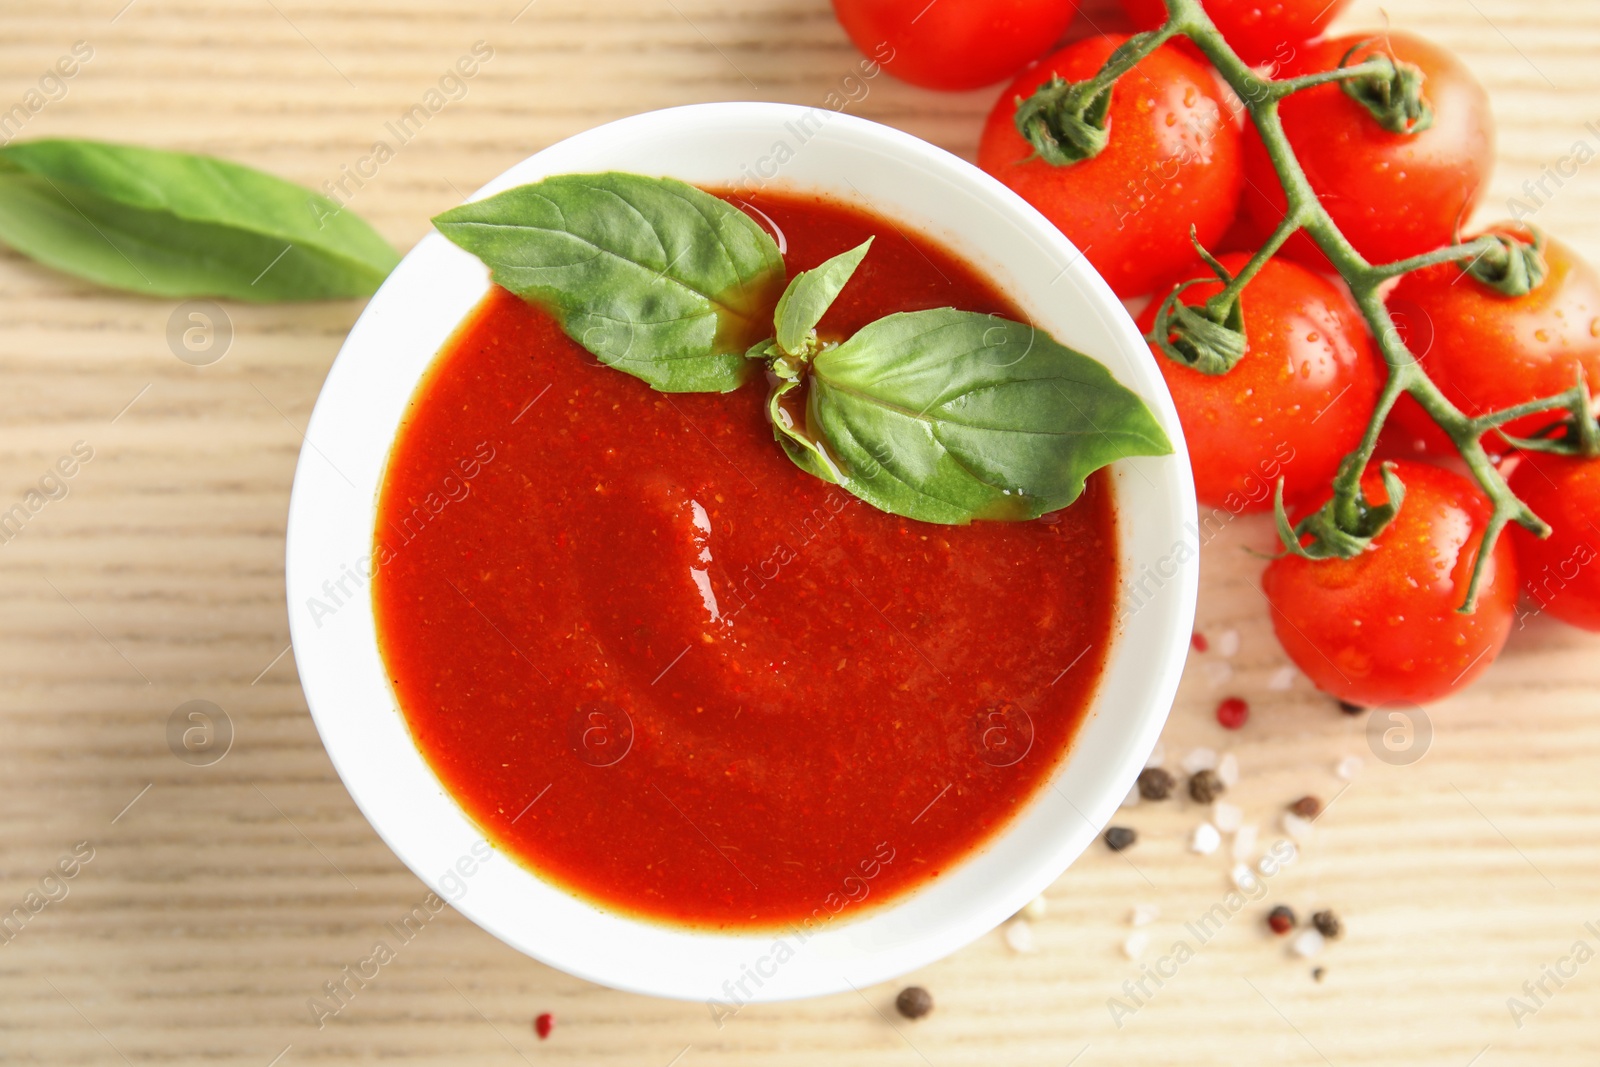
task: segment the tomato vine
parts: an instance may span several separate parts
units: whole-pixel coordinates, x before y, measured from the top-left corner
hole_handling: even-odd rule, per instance
[[[1056,78],[1017,105],[1016,128],[1044,161],[1066,167],[1100,153],[1113,133],[1105,125],[1111,90],[1137,63],[1176,36],[1188,37],[1230,86],[1248,113],[1283,188],[1288,208],[1272,234],[1238,271],[1230,274],[1196,241],[1196,248],[1224,286],[1201,305],[1189,308],[1177,298],[1184,289],[1207,278],[1185,282],[1163,298],[1148,340],[1166,356],[1201,373],[1226,374],[1246,352],[1239,296],[1257,273],[1297,231],[1309,235],[1343,279],[1378,345],[1389,373],[1367,430],[1332,478],[1333,498],[1292,526],[1283,503],[1283,479],[1279,479],[1273,507],[1285,552],[1314,559],[1350,558],[1363,551],[1403,506],[1403,484],[1387,463],[1381,471],[1388,502],[1374,506],[1363,494],[1362,479],[1375,453],[1383,426],[1400,395],[1409,393],[1450,438],[1492,506],[1460,612],[1474,611],[1482,575],[1503,530],[1513,521],[1542,538],[1550,533],[1547,524],[1515,493],[1482,444],[1484,434],[1530,414],[1568,410],[1580,432],[1570,436],[1594,448],[1589,392],[1581,374],[1569,390],[1481,415],[1469,416],[1446,397],[1411,352],[1385,303],[1383,285],[1404,274],[1437,264],[1456,263],[1481,283],[1511,298],[1529,293],[1545,280],[1540,238],[1528,244],[1496,232],[1388,263],[1371,263],[1346,238],[1318,198],[1292,148],[1279,113],[1279,104],[1293,93],[1334,82],[1388,131],[1406,136],[1424,131],[1433,120],[1418,70],[1381,52],[1351,63],[1362,46],[1349,50],[1338,68],[1279,80],[1256,72],[1234,51],[1198,0],[1165,0],[1168,20],[1161,27],[1134,35],[1117,48],[1094,77],[1073,84]],[[1541,444],[1506,437],[1509,444],[1537,447]]]

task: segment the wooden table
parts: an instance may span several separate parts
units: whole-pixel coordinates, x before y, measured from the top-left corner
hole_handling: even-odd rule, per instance
[[[1600,671],[1596,638],[1535,619],[1478,686],[1431,712],[1436,735],[1425,759],[1404,767],[1373,760],[1362,727],[1306,687],[1270,688],[1281,665],[1244,546],[1271,544],[1265,523],[1242,521],[1206,548],[1200,619],[1213,651],[1195,656],[1165,739],[1169,760],[1202,743],[1235,751],[1244,774],[1232,797],[1264,826],[1296,795],[1337,793],[1336,760],[1357,753],[1368,761],[1291,867],[1118,1027],[1107,1003],[1142,973],[1120,950],[1134,903],[1160,906],[1144,961],[1150,965],[1227,891],[1227,859],[1189,855],[1183,839],[1200,814],[1173,803],[1126,813],[1144,839],[1123,857],[1096,846],[1051,889],[1035,955],[1016,956],[995,933],[913,977],[937,996],[937,1012],[912,1026],[892,1014],[897,983],[812,1002],[749,1008],[718,1030],[705,1007],[613,993],[533,963],[447,910],[320,1031],[306,1003],[426,892],[368,827],[335,775],[313,729],[289,655],[283,588],[283,520],[302,427],[359,303],[267,308],[227,305],[232,347],[206,367],[175,359],[167,337],[175,303],[103,293],[0,253],[0,511],[22,498],[78,442],[93,455],[1,550],[0,911],[21,903],[76,845],[93,853],[0,951],[0,1062],[65,1064],[560,1063],[607,1064],[1240,1064],[1594,1064],[1600,1037],[1600,963],[1586,962],[1517,1021],[1507,1004],[1584,942],[1600,950]],[[79,40],[94,54],[20,132],[120,139],[231,156],[317,187],[338,179],[479,40],[494,56],[377,174],[346,186],[351,204],[403,249],[425,233],[428,217],[529,152],[598,123],[656,106],[751,97],[819,105],[857,61],[823,0],[515,0],[462,4],[400,0],[103,0],[8,4],[0,40],[0,111],[20,99]],[[1501,133],[1488,216],[1581,141],[1600,147],[1600,10],[1589,0],[1388,0],[1388,15],[1460,52],[1491,91]],[[940,96],[877,78],[852,108],[970,156],[994,91]],[[1260,914],[1271,901],[1338,909],[1349,932],[1319,958],[1323,981],[1264,932]],[[1546,198],[1535,219],[1600,261],[1600,164],[1590,164]],[[168,719],[191,699],[223,708],[235,735],[224,760],[190,767],[168,748]],[[1226,736],[1210,718],[1217,698],[1235,692],[1254,704],[1248,728]],[[1347,26],[1378,24],[1376,0],[1361,0]],[[537,1040],[529,1020],[545,1010],[557,1017],[553,1037]],[[1240,635],[1236,656],[1217,651],[1228,630]],[[1091,21],[1119,25],[1103,2]]]

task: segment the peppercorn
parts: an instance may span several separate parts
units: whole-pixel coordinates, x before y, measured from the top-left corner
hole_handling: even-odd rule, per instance
[[[1361,713],[1367,710],[1365,706],[1350,701],[1340,700],[1338,705],[1342,713],[1353,716]]]
[[[1200,770],[1189,779],[1189,794],[1196,803],[1209,804],[1226,791],[1225,785],[1214,770]]]
[[[1132,828],[1117,826],[1112,826],[1105,831],[1104,838],[1107,845],[1112,851],[1120,852],[1137,842],[1138,836],[1137,832]]]
[[[1304,819],[1314,819],[1322,812],[1322,804],[1319,798],[1311,795],[1306,795],[1293,802],[1288,808],[1292,813]]]
[[[540,1040],[547,1039],[552,1031],[554,1024],[553,1013],[541,1013],[534,1019],[534,1029]]]
[[[1319,966],[1313,969],[1311,973],[1314,980],[1318,982],[1322,982],[1326,973],[1326,968]]]
[[[904,988],[898,995],[895,1002],[898,1012],[905,1018],[914,1020],[922,1018],[930,1013],[934,1005],[933,998],[927,990],[918,985]]]
[[[1235,730],[1242,728],[1249,717],[1249,707],[1246,701],[1238,697],[1229,697],[1220,702],[1215,713],[1218,723],[1226,729]]]
[[[1170,773],[1159,767],[1146,767],[1140,774],[1137,781],[1139,793],[1144,800],[1163,800],[1169,797],[1176,782]]]
[[[1273,933],[1281,936],[1291,931],[1296,925],[1296,918],[1293,912],[1288,906],[1279,905],[1272,908],[1267,917],[1267,923]]]
[[[1342,934],[1343,930],[1342,922],[1332,910],[1322,910],[1313,914],[1312,922],[1316,929],[1326,938],[1330,940],[1339,938]]]

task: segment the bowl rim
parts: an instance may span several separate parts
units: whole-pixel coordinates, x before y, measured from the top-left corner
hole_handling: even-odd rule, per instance
[[[1173,455],[1113,463],[1122,572],[1118,626],[1091,709],[1050,779],[1002,830],[942,878],[799,941],[789,955],[814,962],[788,967],[772,983],[723,1000],[731,985],[705,979],[745,974],[749,956],[790,936],[773,930],[731,935],[668,927],[605,911],[536,876],[514,860],[485,855],[483,837],[425,765],[382,674],[369,588],[339,605],[334,637],[306,610],[334,565],[325,539],[349,541],[351,523],[364,514],[367,545],[393,431],[382,442],[374,481],[370,442],[352,442],[343,421],[360,421],[362,388],[383,387],[388,326],[415,312],[419,294],[446,307],[473,306],[488,287],[485,267],[432,231],[412,249],[364,309],[331,367],[307,427],[291,493],[286,542],[286,590],[293,650],[309,709],[332,763],[378,836],[437,894],[494,936],[552,967],[611,988],[678,999],[737,1005],[841,992],[897,976],[951,953],[1002,922],[1061,875],[1117,809],[1152,750],[1172,705],[1190,639],[1198,579],[1198,521],[1187,452],[1175,409],[1148,348],[1119,300],[1071,243],[1038,212],[1000,182],[959,157],[895,128],[832,111],[819,134],[849,150],[916,167],[982,205],[1049,255],[1116,347],[1114,374],[1144,398],[1173,442]],[[633,165],[563,166],[563,160],[615,157],[621,147],[664,135],[716,137],[720,131],[767,129],[813,120],[820,109],[773,103],[740,102],[686,105],[622,118],[557,142],[509,168],[467,198],[473,201],[547,174],[619,169],[671,174],[643,157]],[[911,919],[882,921],[911,907],[999,850],[1027,822],[1049,851],[1019,860],[1026,867],[964,912],[956,905],[980,890],[967,885]],[[350,681],[349,675],[369,676],[374,660],[383,685],[382,700],[437,796],[430,794],[373,710],[377,694]],[[1147,572],[1157,554],[1149,545],[1170,545],[1154,596],[1128,613],[1134,563]],[[1104,765],[1078,773],[1084,784],[1064,789],[1091,730],[1114,750]],[[1103,715],[1114,668],[1145,698],[1140,707]],[[440,346],[431,344],[403,390],[409,399]],[[1001,266],[967,242],[954,248],[984,271]],[[339,479],[357,492],[371,484],[370,502],[340,501]],[[1130,663],[1129,626],[1151,638]],[[919,932],[906,928],[931,910],[938,922]],[[1069,829],[1041,830],[1052,819],[1076,819]],[[587,944],[562,925],[575,923],[596,940]],[[1137,559],[1129,546],[1134,526],[1141,541]],[[1138,518],[1123,503],[1140,493]],[[419,351],[425,343],[402,334],[404,344]],[[926,220],[917,229],[944,239]],[[364,738],[352,722],[378,731]],[[353,482],[331,457],[357,473]]]

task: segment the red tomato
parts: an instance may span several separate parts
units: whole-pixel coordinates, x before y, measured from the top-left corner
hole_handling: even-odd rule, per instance
[[[1422,253],[1450,243],[1458,226],[1477,203],[1493,164],[1493,128],[1487,95],[1467,69],[1450,53],[1416,36],[1392,30],[1350,58],[1353,64],[1379,51],[1423,70],[1423,95],[1433,111],[1433,125],[1418,133],[1390,133],[1360,104],[1333,83],[1290,95],[1280,106],[1284,129],[1310,184],[1344,236],[1370,262],[1385,262]],[[1254,239],[1261,242],[1284,216],[1286,199],[1257,131],[1250,125],[1243,144],[1246,187],[1240,210],[1249,218]],[[1337,68],[1346,52],[1367,38],[1354,34],[1312,44],[1283,69],[1284,77]],[[1300,232],[1285,247],[1285,253],[1322,270],[1327,262],[1311,240]]]
[[[1241,301],[1247,344],[1246,355],[1226,375],[1205,375],[1157,353],[1157,362],[1171,392],[1183,426],[1200,502],[1235,512],[1270,510],[1275,482],[1284,475],[1287,495],[1318,491],[1333,476],[1342,457],[1357,445],[1372,415],[1387,371],[1369,337],[1362,317],[1341,288],[1297,264],[1276,259],[1268,262],[1244,289]],[[1183,303],[1198,306],[1223,287],[1216,281],[1186,288]],[[1165,287],[1138,320],[1142,333],[1151,331]],[[1243,252],[1220,257],[1229,272],[1238,272],[1250,257]],[[1208,274],[1200,265],[1174,282]]]
[[[899,79],[930,89],[967,90],[989,85],[1011,76],[1055,45],[1076,13],[1078,0],[950,0],[832,0],[836,16],[857,48]]]
[[[1349,0],[1205,0],[1204,7],[1228,43],[1247,63],[1258,64],[1270,61],[1280,64],[1288,62],[1304,42],[1320,37],[1332,19],[1348,6]],[[1162,0],[1121,0],[1122,5],[1137,30],[1153,29],[1166,23],[1166,8]]]
[[[1549,271],[1543,284],[1523,297],[1505,297],[1467,275],[1455,264],[1441,265],[1404,276],[1387,301],[1404,338],[1436,385],[1464,413],[1475,416],[1571,388],[1581,366],[1592,393],[1600,389],[1600,275],[1565,244],[1548,239],[1543,254]],[[1403,396],[1393,412],[1394,421],[1426,452],[1455,452],[1452,441],[1410,396]],[[1507,433],[1528,437],[1562,416],[1560,412],[1527,416],[1506,425]],[[1531,241],[1526,229],[1503,222],[1490,229]],[[1482,441],[1490,452],[1507,452],[1505,441],[1491,431]]]
[[[1509,483],[1518,496],[1553,528],[1550,537],[1541,540],[1517,525],[1510,530],[1531,615],[1543,610],[1573,625],[1600,632],[1600,566],[1596,563],[1600,544],[1600,460],[1529,452],[1518,455]]]
[[[1461,688],[1488,667],[1503,646],[1510,631],[1517,593],[1516,562],[1509,538],[1500,538],[1482,579],[1476,611],[1468,616],[1455,611],[1464,597],[1491,508],[1474,485],[1459,475],[1423,463],[1400,461],[1395,468],[1407,492],[1397,518],[1373,540],[1370,550],[1352,559],[1308,560],[1288,555],[1273,561],[1265,571],[1264,586],[1278,639],[1292,660],[1319,688],[1337,698],[1363,705],[1438,700]],[[1375,466],[1363,478],[1364,491],[1375,504],[1388,500]]]
[[[1209,69],[1167,44],[1144,59],[1114,87],[1108,117],[1109,144],[1098,156],[1069,166],[1056,166],[1037,158],[1031,145],[1017,132],[1013,120],[1018,98],[1027,96],[1055,75],[1075,82],[1091,78],[1126,36],[1112,35],[1078,41],[1031,68],[1007,89],[987,119],[978,150],[978,164],[1034,205],[1077,245],[1120,297],[1143,295],[1177,263],[1193,259],[1188,228],[1196,225],[1201,242],[1212,245],[1233,221],[1241,185],[1240,136]]]

